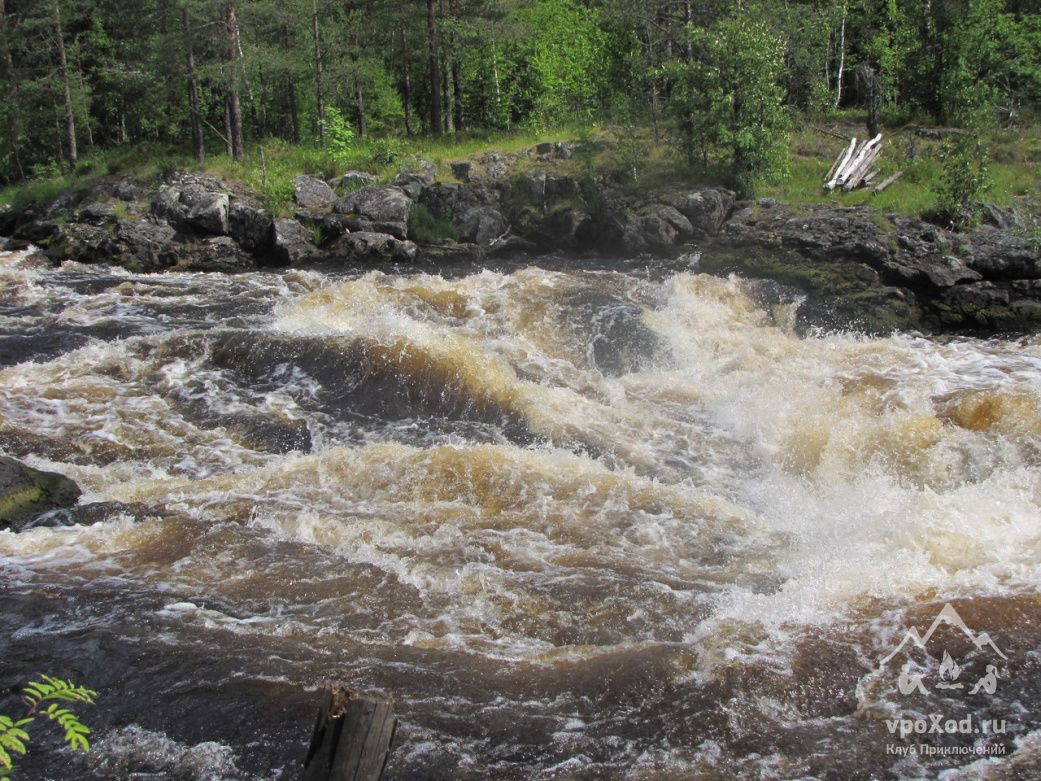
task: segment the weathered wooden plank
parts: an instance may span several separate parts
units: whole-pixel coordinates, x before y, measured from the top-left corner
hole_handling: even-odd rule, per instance
[[[884,180],[874,187],[873,191],[875,194],[880,193],[883,191],[899,179],[905,173],[902,171],[898,171]]]
[[[380,697],[365,696],[343,684],[333,684],[325,693],[318,713],[301,781],[379,781],[383,773],[396,728],[397,721],[392,712],[392,700]]]

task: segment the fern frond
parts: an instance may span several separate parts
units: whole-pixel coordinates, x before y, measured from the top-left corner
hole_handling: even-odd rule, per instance
[[[53,703],[42,713],[65,730],[64,740],[74,750],[78,748],[89,753],[89,743],[85,736],[91,734],[91,730],[87,726],[80,722],[74,713],[67,708],[60,707],[57,703]]]
[[[32,711],[44,702],[56,700],[93,704],[97,695],[96,691],[75,685],[71,680],[67,681],[43,674],[40,681],[32,681],[23,688],[23,697]]]

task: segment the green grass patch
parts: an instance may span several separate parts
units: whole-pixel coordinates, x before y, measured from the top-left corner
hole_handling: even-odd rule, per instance
[[[435,217],[423,204],[417,204],[412,210],[408,222],[408,235],[410,239],[419,244],[431,244],[444,239],[456,240],[457,235],[449,221]]]

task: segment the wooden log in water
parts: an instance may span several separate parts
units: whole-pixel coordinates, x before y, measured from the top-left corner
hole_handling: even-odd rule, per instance
[[[318,713],[301,781],[379,781],[383,774],[397,722],[392,711],[393,700],[381,697],[365,696],[343,684],[332,684],[326,692]]]
[[[883,191],[899,179],[903,175],[904,171],[898,171],[884,180],[874,187],[873,192],[877,194]]]

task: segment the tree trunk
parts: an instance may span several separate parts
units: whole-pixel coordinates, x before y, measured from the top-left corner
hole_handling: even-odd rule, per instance
[[[845,35],[846,13],[845,5],[843,6],[842,15],[840,26],[839,57],[836,76],[836,87],[834,103],[833,105],[834,109],[838,109],[841,102],[844,71],[845,51]]]
[[[364,95],[363,89],[360,80],[356,80],[355,87],[355,93],[357,120],[358,136],[365,137],[367,130],[366,125]]]
[[[325,142],[325,107],[323,87],[323,69],[319,30],[319,18],[317,0],[313,0],[313,13],[312,17],[313,29],[315,73],[316,87],[318,136],[320,145],[324,148]]]
[[[193,155],[196,162],[201,166],[205,161],[205,151],[203,130],[194,58],[191,42],[191,34],[187,9],[182,6],[182,28],[184,36],[184,44],[186,52],[186,62],[188,82],[188,93],[191,122],[192,145]]]
[[[232,134],[232,124],[230,98],[226,93],[224,103],[225,112],[224,121],[225,133],[224,138],[226,149],[226,153],[229,158],[233,157]]]
[[[53,7],[54,22],[64,96],[66,128],[68,140],[68,160],[71,168],[75,167],[78,159],[74,110],[71,93],[69,74],[59,4],[58,0],[54,0]]]
[[[228,4],[226,8],[225,22],[228,39],[228,57],[230,70],[228,92],[228,102],[229,106],[232,156],[235,160],[241,162],[244,158],[244,151],[242,123],[242,112],[239,91],[240,50],[238,41],[239,35],[236,12],[234,4]]]
[[[690,29],[693,19],[692,0],[685,0],[684,13],[684,29],[685,51],[685,59],[687,63],[692,63],[694,59],[693,43],[690,36]]]
[[[452,75],[449,62],[454,43],[451,35],[442,37],[440,56],[441,74],[442,100],[444,131],[454,133],[455,129],[454,118],[454,92],[451,82]],[[445,18],[445,5],[444,0],[439,0],[439,11],[441,18]]]
[[[442,133],[442,114],[440,68],[437,35],[437,25],[435,7],[435,0],[427,0],[427,20],[430,62],[431,113],[430,118],[430,128],[432,133],[437,134]]]
[[[410,65],[410,61],[406,30],[406,25],[403,20],[399,26],[402,49],[402,54],[404,81],[403,87],[404,91],[403,99],[405,116],[404,118],[407,135],[411,136],[413,132],[412,109],[412,95]]]

